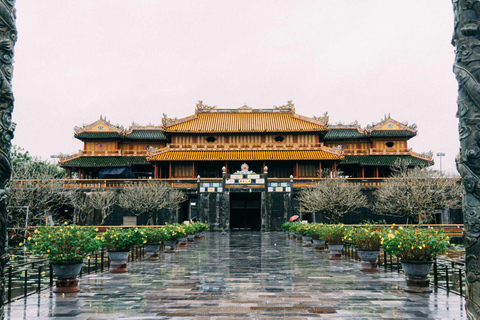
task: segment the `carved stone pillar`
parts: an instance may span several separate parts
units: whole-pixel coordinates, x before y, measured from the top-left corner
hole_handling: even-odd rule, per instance
[[[456,57],[453,70],[458,82],[458,108],[457,115],[459,119],[460,153],[457,157],[457,168],[462,177],[462,182],[464,189],[463,211],[464,215],[464,242],[466,250],[466,277],[467,295],[466,306],[469,319],[480,319],[480,177],[480,37],[480,0],[452,0],[455,20],[454,25],[454,32],[452,42],[456,49]]]
[[[17,38],[17,32],[15,22],[16,18],[15,7],[15,0],[2,0],[0,3],[0,100],[0,272],[1,276],[0,283],[0,319],[4,319],[4,299],[5,295],[4,284],[4,269],[9,257],[6,251],[6,216],[7,194],[5,190],[6,185],[10,177],[11,169],[9,158],[12,138],[15,126],[11,121],[11,117],[14,99],[11,84],[13,73],[13,64],[14,48]]]

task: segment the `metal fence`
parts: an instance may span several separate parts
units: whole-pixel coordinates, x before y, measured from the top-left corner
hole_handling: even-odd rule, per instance
[[[463,262],[448,259],[438,258],[433,259],[433,267],[428,277],[433,281],[433,285],[438,288],[445,289],[447,292],[457,294],[465,297],[466,288],[465,287],[465,263]],[[384,251],[380,253],[377,263],[381,267],[382,265],[385,271],[391,270],[390,271],[399,273],[403,272],[401,264],[398,257],[389,255]],[[344,256],[350,259],[360,260],[353,244],[346,242],[343,251]]]
[[[5,286],[6,294],[5,305],[14,301],[42,291],[54,286],[54,276],[53,271],[48,259],[39,259],[34,261],[20,264],[8,265],[5,270]],[[79,277],[87,274],[102,272],[108,269],[110,264],[107,252],[102,248],[99,252],[87,256],[84,261]],[[128,258],[128,262],[132,262],[142,260],[145,255],[145,249],[141,246],[132,248]]]

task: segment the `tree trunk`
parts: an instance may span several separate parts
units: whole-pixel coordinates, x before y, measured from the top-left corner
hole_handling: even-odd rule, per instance
[[[480,2],[476,0],[472,1],[460,1],[452,0],[454,9],[455,22],[452,43],[456,49],[456,57],[453,70],[458,82],[458,108],[457,115],[459,119],[460,153],[457,157],[457,168],[462,177],[462,182],[464,189],[463,211],[464,215],[464,242],[466,250],[466,306],[469,319],[480,319],[480,183],[480,68],[480,32],[478,27],[480,23]]]
[[[17,38],[16,23],[16,17],[14,5],[14,1],[2,1],[0,4],[0,13],[1,17],[0,22],[0,41],[2,44],[0,47],[0,77],[0,174],[0,273],[2,277],[0,280],[0,319],[4,319],[4,300],[5,294],[3,273],[4,275],[4,269],[9,257],[6,251],[6,225],[7,215],[6,208],[8,200],[7,194],[5,190],[5,185],[8,181],[10,177],[11,171],[10,160],[9,162],[11,143],[10,141],[13,137],[13,133],[15,126],[11,121],[11,114],[13,110],[13,94],[11,86],[11,82],[13,69],[13,50]]]

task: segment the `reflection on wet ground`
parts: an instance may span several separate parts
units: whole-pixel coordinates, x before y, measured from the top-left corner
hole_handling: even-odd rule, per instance
[[[325,318],[346,319],[350,318],[369,319],[466,319],[463,298],[442,290],[429,294],[410,294],[403,291],[405,284],[404,275],[381,270],[373,275],[359,271],[360,264],[352,260],[329,261],[326,253],[285,238],[284,233],[233,232],[224,236],[219,233],[208,233],[206,238],[188,244],[187,248],[179,248],[177,253],[163,253],[158,261],[146,261],[129,263],[129,274],[112,274],[106,273],[84,276],[80,282],[82,292],[75,294],[58,295],[49,290],[15,302],[6,306],[6,319],[145,319],[296,319]]]

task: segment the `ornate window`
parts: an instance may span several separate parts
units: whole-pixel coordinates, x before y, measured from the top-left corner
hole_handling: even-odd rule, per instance
[[[217,139],[215,137],[211,136],[209,137],[207,137],[206,140],[207,142],[212,143],[216,141]]]
[[[273,139],[277,142],[283,142],[284,141],[284,137],[280,136],[278,136]]]
[[[394,145],[394,143],[392,142],[387,142],[386,145],[388,148],[392,148]]]

